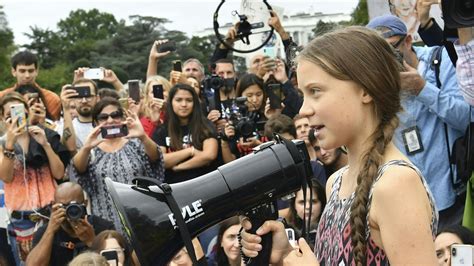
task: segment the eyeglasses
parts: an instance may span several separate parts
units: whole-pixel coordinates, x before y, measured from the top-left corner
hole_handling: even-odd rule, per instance
[[[405,36],[403,36],[397,41],[393,43],[390,43],[390,44],[393,48],[397,49],[406,38],[406,34]]]
[[[109,117],[115,120],[115,119],[119,119],[123,117],[123,113],[120,111],[115,111],[109,114],[103,113],[99,113],[101,114],[97,115],[97,120],[102,122],[108,120]]]

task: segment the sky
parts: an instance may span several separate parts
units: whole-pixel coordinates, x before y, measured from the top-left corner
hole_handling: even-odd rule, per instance
[[[1,0],[10,28],[14,31],[15,43],[19,45],[29,43],[29,39],[23,34],[30,31],[29,27],[35,25],[43,29],[57,30],[56,25],[59,20],[66,18],[71,11],[78,9],[88,9],[96,8],[101,11],[113,14],[117,20],[124,19],[128,21],[129,15],[153,16],[168,19],[172,21],[164,26],[169,30],[179,30],[185,32],[190,38],[193,32],[212,27],[212,16],[220,0],[199,1],[195,0],[176,0],[172,1],[164,0],[92,0]],[[284,8],[284,14],[289,15],[301,12],[345,13],[349,14],[357,6],[358,0],[279,0],[268,0],[269,4]],[[238,9],[240,0],[226,0],[224,6],[229,7],[234,6]]]

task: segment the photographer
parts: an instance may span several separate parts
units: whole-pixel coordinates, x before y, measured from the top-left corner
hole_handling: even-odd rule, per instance
[[[39,210],[51,202],[56,184],[56,180],[61,180],[64,176],[64,170],[69,161],[69,152],[61,145],[59,135],[50,129],[39,126],[27,124],[28,110],[28,105],[22,96],[15,92],[10,92],[2,97],[0,101],[0,114],[7,127],[5,135],[0,140],[0,179],[4,182],[5,202],[9,216],[10,223],[7,227],[11,246],[17,265],[25,259],[30,250],[30,244],[36,227],[42,222]],[[23,115],[13,117],[12,110],[22,110]],[[20,119],[24,122],[18,123]]]
[[[141,124],[136,115],[129,112],[129,116],[125,118],[125,113],[119,102],[115,99],[106,97],[98,102],[94,107],[92,111],[93,122],[95,127],[86,139],[83,146],[74,157],[72,167],[67,168],[70,180],[77,181],[88,194],[91,205],[91,213],[113,222],[117,231],[122,232],[122,225],[107,189],[104,178],[108,177],[117,182],[128,184],[137,176],[143,176],[164,180],[164,171],[162,154],[157,146],[145,133]]]
[[[213,163],[217,156],[217,141],[215,132],[210,122],[203,116],[198,97],[194,89],[188,85],[184,84],[177,84],[171,89],[166,106],[167,108],[168,119],[166,123],[157,128],[153,135],[153,139],[160,147],[164,155],[164,162],[166,170],[165,175],[165,181],[168,183],[175,183],[189,180],[207,173],[215,169],[215,165]]]
[[[83,146],[87,137],[93,129],[92,120],[92,111],[99,99],[97,95],[98,89],[97,84],[92,80],[80,78],[74,81],[72,85],[67,85],[63,86],[60,96],[63,110],[63,123],[57,125],[56,130],[61,136],[61,140],[73,156],[82,146]],[[80,87],[88,88],[88,92],[82,97],[79,96],[78,92],[73,88]],[[78,116],[73,118],[69,110],[73,104],[75,108]]]
[[[91,247],[95,236],[104,230],[108,230],[114,228],[112,223],[94,215],[87,215],[86,211],[87,201],[84,197],[83,191],[80,185],[71,182],[67,182],[58,186],[54,194],[54,201],[52,205],[50,218],[48,223],[44,225],[35,233],[33,241],[33,248],[26,261],[26,265],[38,266],[45,265],[59,266],[66,265],[77,255]]]
[[[264,113],[266,99],[266,95],[263,82],[260,78],[253,74],[244,74],[239,80],[237,84],[237,97],[245,96],[246,100],[243,107],[241,107],[238,113],[233,115],[225,126],[224,135],[222,139],[221,144],[224,162],[228,162],[236,158],[243,156],[252,152],[252,148],[256,147],[267,140],[263,133],[263,126],[266,120]]]

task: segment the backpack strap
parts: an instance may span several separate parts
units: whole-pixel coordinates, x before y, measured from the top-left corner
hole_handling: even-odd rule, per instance
[[[442,86],[440,79],[440,67],[442,58],[442,54],[444,46],[439,46],[435,48],[434,48],[432,52],[431,59],[431,64],[434,69],[435,73],[436,83],[437,87],[441,90],[441,84]],[[452,159],[449,142],[447,125],[446,123],[442,123],[444,124],[445,137],[448,155],[448,158],[450,174],[453,185],[455,184],[454,176],[452,168]]]

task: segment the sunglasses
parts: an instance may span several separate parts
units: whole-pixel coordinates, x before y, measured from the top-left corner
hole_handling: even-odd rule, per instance
[[[406,38],[406,34],[405,36],[403,36],[397,41],[393,43],[390,43],[390,44],[393,48],[397,49]]]
[[[101,114],[97,115],[97,120],[102,122],[108,120],[109,117],[115,120],[118,119],[123,118],[123,113],[120,111],[115,111],[109,114],[103,113],[99,113]]]

